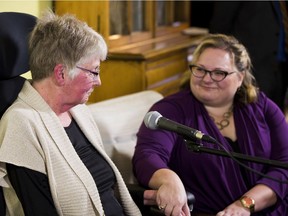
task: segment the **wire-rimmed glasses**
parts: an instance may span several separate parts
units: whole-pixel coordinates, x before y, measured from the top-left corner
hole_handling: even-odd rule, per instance
[[[79,66],[77,66],[75,67],[85,72],[89,73],[89,76],[94,80],[96,80],[98,77],[100,72],[99,68],[97,71],[93,71]]]

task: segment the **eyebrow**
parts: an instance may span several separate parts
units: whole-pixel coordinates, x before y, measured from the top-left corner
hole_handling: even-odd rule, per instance
[[[212,70],[208,69],[206,69],[208,68],[203,65],[199,64],[199,67],[202,67],[207,70],[213,71],[218,70],[228,72],[226,71],[230,71],[231,70],[221,68],[217,68],[217,67]]]

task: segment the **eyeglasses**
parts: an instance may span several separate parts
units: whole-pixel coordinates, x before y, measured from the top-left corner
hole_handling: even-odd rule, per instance
[[[97,71],[93,71],[88,69],[77,66],[75,67],[85,72],[89,73],[89,76],[93,79],[97,79],[99,75],[100,71],[100,69],[97,69]]]
[[[205,76],[208,72],[210,76],[213,81],[218,82],[219,82],[225,79],[227,76],[232,74],[236,72],[229,72],[220,70],[216,70],[210,71],[199,66],[195,65],[189,65],[189,68],[193,75],[198,78],[202,78],[205,77]]]

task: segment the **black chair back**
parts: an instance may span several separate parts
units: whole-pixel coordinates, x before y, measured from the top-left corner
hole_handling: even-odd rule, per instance
[[[21,77],[20,75],[28,71],[29,71],[29,66],[28,41],[28,37],[36,23],[36,17],[31,15],[22,13],[14,12],[2,12],[0,15],[0,102],[0,118],[9,106],[13,103],[22,87],[26,78]],[[5,215],[6,210],[5,207],[5,202],[2,189],[0,186],[0,215]]]
[[[28,47],[28,37],[30,33],[35,25],[36,21],[36,17],[31,15],[22,13],[14,12],[2,12],[0,15],[0,96],[1,100],[0,107],[0,118],[7,108],[16,98],[18,94],[21,89],[25,79],[19,76],[20,75],[28,71],[29,71],[29,65],[28,58],[29,60]]]

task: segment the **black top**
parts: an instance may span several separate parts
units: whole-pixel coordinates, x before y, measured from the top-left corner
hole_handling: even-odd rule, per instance
[[[0,215],[5,215],[6,209],[5,200],[4,199],[3,190],[1,186],[0,188]]]
[[[96,183],[104,210],[106,216],[119,216],[124,215],[123,210],[116,198],[114,194],[114,186],[116,179],[113,171],[107,162],[91,144],[80,129],[74,120],[73,120],[71,124],[65,129],[77,153],[82,161],[90,172]],[[7,164],[7,169],[10,180],[23,206],[25,215],[47,215],[52,216],[57,214],[50,190],[47,176],[39,172],[30,169],[9,164]]]
[[[234,141],[227,137],[224,138],[228,141],[234,152],[238,153],[242,153],[240,151],[239,145],[237,140],[235,141]],[[247,170],[242,166],[240,166],[240,168],[241,174],[246,185],[248,188],[249,183],[247,175]]]

